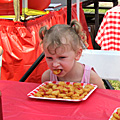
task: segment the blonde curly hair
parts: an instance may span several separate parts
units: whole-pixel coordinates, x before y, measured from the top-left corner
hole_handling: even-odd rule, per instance
[[[61,24],[57,24],[53,26],[48,30],[47,31],[47,26],[44,26],[40,28],[39,35],[42,40],[43,46],[43,50],[46,46],[50,54],[55,54],[57,50],[57,48],[62,47],[62,51],[60,52],[64,52],[64,50],[68,44],[69,46],[70,44],[71,48],[76,52],[81,46],[84,50],[87,46],[88,48],[88,45],[86,41],[87,38],[85,32],[84,32],[82,27],[80,23],[76,20],[75,19],[71,21],[70,25]]]

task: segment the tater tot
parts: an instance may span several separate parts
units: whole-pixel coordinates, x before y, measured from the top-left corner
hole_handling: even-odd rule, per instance
[[[120,120],[120,116],[116,113],[114,113],[113,116],[119,120]]]
[[[72,99],[79,99],[79,97],[77,97],[73,96]]]
[[[75,83],[72,85],[77,86],[81,86],[81,83]]]
[[[88,88],[83,88],[84,93],[85,92],[89,92],[91,90]]]
[[[33,95],[37,97],[41,97],[45,94],[42,94],[42,92],[39,92],[39,91]]]
[[[85,91],[82,95],[86,96],[88,93],[86,92]]]
[[[89,88],[90,90],[94,89],[94,86],[89,84],[87,86],[86,84],[84,88]]]
[[[48,89],[47,87],[43,86],[42,86],[38,89],[43,89],[44,91]]]
[[[60,74],[61,70],[59,69],[55,69],[57,70],[53,70],[53,73],[56,75]]]
[[[57,85],[55,83],[52,87],[53,90],[57,88]]]
[[[48,89],[46,92],[46,94],[50,95],[50,93],[51,95],[53,90],[52,89]]]
[[[113,117],[109,120],[118,120],[118,119]]]
[[[79,97],[79,94],[73,94],[72,97]]]
[[[60,93],[59,90],[54,90],[56,91],[52,91],[52,95],[56,95],[56,96]]]
[[[84,98],[84,95],[82,95],[77,98],[82,99]]]
[[[65,97],[62,98],[64,99],[71,99],[71,97],[69,97],[65,96]]]
[[[67,90],[71,92],[74,91],[75,88],[73,87],[71,87]]]
[[[58,94],[58,97],[62,98],[66,96],[66,94]]]
[[[120,109],[119,109],[117,111],[120,115]]]
[[[78,94],[82,94],[84,92],[83,89],[77,90],[79,89],[75,89],[75,92]]]
[[[56,84],[50,83],[48,83],[48,85],[50,88],[54,86]]]
[[[69,97],[73,95],[75,93],[73,92],[69,92],[65,95]]]
[[[60,91],[63,92],[68,92],[68,89],[66,88],[64,88]]]
[[[49,95],[49,98],[56,98],[56,96],[54,95]]]
[[[61,81],[57,84],[60,85],[65,85],[67,84],[63,81]]]

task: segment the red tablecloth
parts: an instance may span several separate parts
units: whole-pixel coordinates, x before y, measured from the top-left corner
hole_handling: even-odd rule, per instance
[[[115,50],[120,51],[120,6],[118,6],[120,5],[116,6],[106,12],[106,13],[101,24],[95,40],[101,48],[101,50]]]
[[[39,30],[41,26],[48,25],[46,26],[50,27],[56,24],[67,24],[67,7],[65,7],[57,11],[53,11],[48,14],[38,18],[24,22],[16,22],[9,20],[0,19],[0,44],[4,50],[2,58],[1,78],[2,80],[6,80],[19,81],[23,76],[26,72],[37,59],[43,51],[39,44],[40,44],[39,34]],[[46,63],[45,58],[36,68],[27,79],[26,81],[31,82],[36,82],[40,83],[41,81],[41,76],[42,74],[48,67]],[[90,35],[88,31],[88,30],[84,14],[82,7],[82,5],[80,2],[80,21],[82,25],[84,30],[86,31],[87,37],[87,41],[89,45],[88,49],[93,49]],[[73,4],[72,7],[71,14],[72,14],[71,18],[73,19],[77,19],[76,4]]]
[[[23,83],[15,81],[0,80],[0,89],[2,94],[2,98],[3,114],[4,120],[23,120],[21,119],[30,120],[108,120],[111,115],[116,108],[119,107],[120,107],[120,91],[118,90],[96,89],[86,101],[76,102],[68,102],[54,101],[44,100],[40,100],[29,98],[28,99],[27,94],[39,85],[38,83],[33,83],[23,82]]]

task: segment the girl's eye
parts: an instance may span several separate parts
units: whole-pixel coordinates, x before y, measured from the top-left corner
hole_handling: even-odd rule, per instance
[[[52,57],[46,57],[47,59],[52,60]]]
[[[67,58],[65,57],[58,57],[61,59]]]

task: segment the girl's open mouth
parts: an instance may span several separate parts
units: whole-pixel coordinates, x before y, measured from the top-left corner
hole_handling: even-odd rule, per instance
[[[52,71],[54,72],[53,73],[56,75],[60,74],[62,71],[61,69],[56,69]]]

